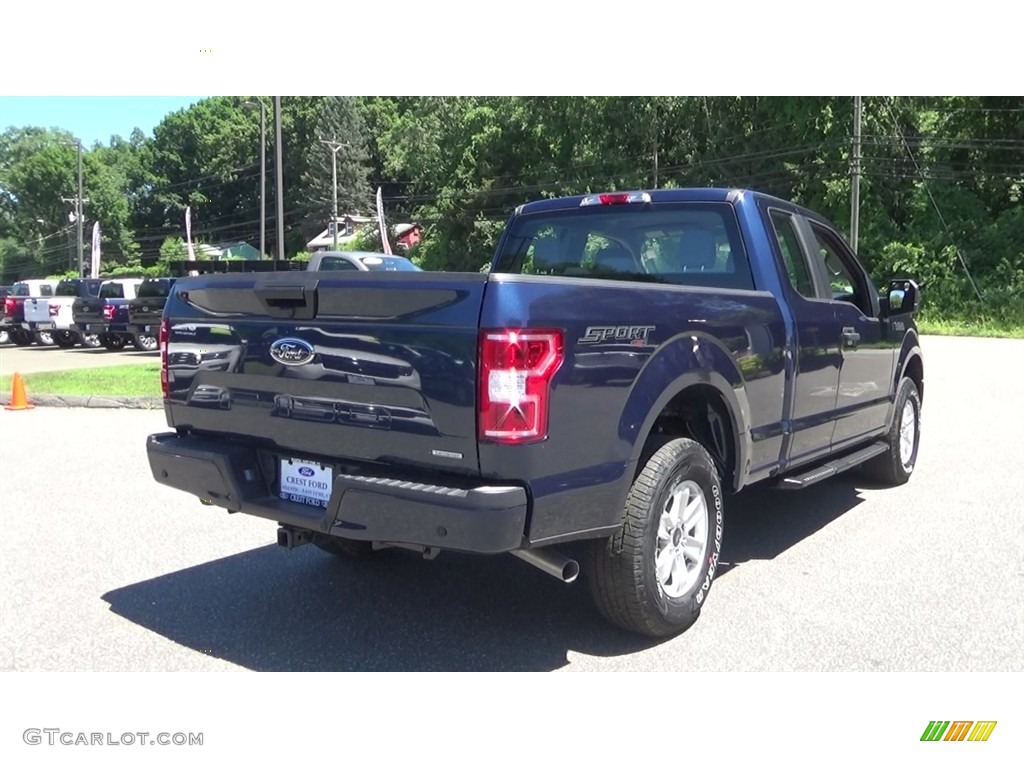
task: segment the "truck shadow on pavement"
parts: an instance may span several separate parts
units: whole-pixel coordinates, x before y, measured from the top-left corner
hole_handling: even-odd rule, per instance
[[[568,651],[603,657],[621,656],[653,648],[662,643],[686,643],[686,635],[660,641],[633,636],[608,625],[592,606],[583,577],[568,586],[510,556],[478,557],[444,553],[431,563],[408,551],[394,550],[368,561],[345,561],[309,545],[288,553],[276,543],[113,590],[102,596],[115,614],[188,647],[256,671],[548,671],[568,665]],[[720,579],[749,560],[770,560],[855,508],[862,501],[852,478],[838,478],[796,493],[754,489],[729,500]]]

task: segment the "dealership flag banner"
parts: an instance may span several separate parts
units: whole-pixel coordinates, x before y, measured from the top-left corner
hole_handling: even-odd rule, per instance
[[[187,206],[185,212],[185,222],[188,257],[188,261],[195,261],[195,254],[191,238],[191,215],[190,206]],[[193,270],[188,273],[192,276],[197,276],[199,272]]]
[[[92,235],[91,262],[91,269],[90,276],[94,279],[99,277],[101,253],[100,226],[98,221],[94,223]]]
[[[382,191],[379,186],[376,195],[377,211],[383,252],[387,254],[392,253],[387,235],[385,223],[382,195]]]
[[[186,235],[188,254],[188,260],[195,261],[195,254],[191,238],[191,217],[190,206],[187,206],[185,210],[185,221]]]

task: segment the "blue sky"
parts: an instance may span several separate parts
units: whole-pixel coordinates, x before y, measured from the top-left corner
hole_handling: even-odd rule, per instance
[[[84,146],[91,147],[96,140],[108,145],[111,136],[117,134],[126,140],[136,126],[150,137],[154,128],[167,114],[189,106],[206,97],[196,96],[95,97],[79,96],[58,97],[46,96],[0,96],[0,132],[11,126],[36,126],[48,128],[58,127],[69,131],[82,141]]]

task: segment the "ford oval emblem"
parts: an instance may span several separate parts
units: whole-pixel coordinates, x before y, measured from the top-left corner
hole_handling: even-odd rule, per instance
[[[302,476],[307,477],[312,477],[315,473],[311,468],[307,467],[300,467],[298,471]]]
[[[286,366],[299,366],[310,362],[314,355],[314,349],[312,345],[302,339],[294,338],[282,338],[272,343],[269,350],[270,356],[276,361]]]

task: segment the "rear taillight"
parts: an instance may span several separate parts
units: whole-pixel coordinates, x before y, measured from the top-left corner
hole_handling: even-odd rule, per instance
[[[522,331],[502,330],[484,330],[480,335],[480,363],[479,436],[482,441],[518,444],[542,440],[547,437],[550,387],[551,379],[563,361],[563,333],[558,330],[531,330]]]
[[[15,310],[15,299],[9,297],[4,299],[4,304],[5,314],[13,314]]]
[[[170,328],[168,320],[164,319],[161,323],[158,337],[161,359],[161,387],[164,398],[169,397],[168,362],[168,348]]]
[[[109,321],[113,319],[116,309],[115,305],[104,304],[102,308],[102,315],[105,320]]]
[[[48,311],[50,317],[55,317],[59,315],[60,305],[49,304]]]

